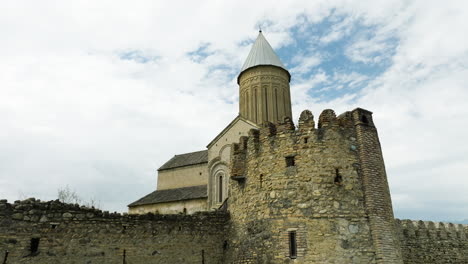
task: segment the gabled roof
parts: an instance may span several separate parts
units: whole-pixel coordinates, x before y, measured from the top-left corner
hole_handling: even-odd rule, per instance
[[[158,170],[159,171],[170,169],[187,166],[200,164],[209,162],[208,161],[208,151],[206,150],[201,150],[203,151],[199,151],[177,155],[176,155],[160,167]]]
[[[153,204],[178,201],[204,198],[207,198],[207,185],[202,185],[198,186],[194,186],[173,189],[157,190],[151,193],[128,205],[128,207],[131,207],[140,205]]]
[[[221,137],[232,127],[240,120],[245,122],[253,126],[253,127],[260,128],[256,124],[238,115],[238,116],[231,121],[213,140],[207,145],[207,149],[208,148],[213,144]]]
[[[269,65],[276,66],[288,71],[263,35],[261,31],[260,31],[258,36],[250,51],[250,52],[243,66],[239,75],[246,70],[253,67],[261,65]]]

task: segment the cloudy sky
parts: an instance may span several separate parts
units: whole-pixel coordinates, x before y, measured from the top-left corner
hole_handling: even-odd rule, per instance
[[[330,1],[259,1],[17,1],[0,2],[0,197],[11,201],[27,197],[36,197],[43,200],[56,199],[58,189],[68,186],[86,199],[99,199],[103,210],[126,211],[126,205],[156,188],[156,169],[175,154],[202,150],[238,113],[238,89],[236,78],[260,27],[292,75],[293,114],[296,120],[303,109],[310,109],[316,117],[326,108],[334,109],[338,114],[359,106],[373,111],[381,140],[396,216],[402,218],[459,221],[468,217],[468,1],[458,1]]]

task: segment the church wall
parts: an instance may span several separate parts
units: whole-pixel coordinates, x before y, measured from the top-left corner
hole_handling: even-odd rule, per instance
[[[376,263],[375,251],[366,210],[362,181],[359,169],[359,157],[357,151],[357,141],[353,123],[349,116],[337,118],[333,115],[322,119],[318,129],[314,127],[312,118],[302,116],[297,131],[291,121],[278,125],[267,125],[261,128],[259,132],[251,131],[248,138],[241,138],[240,144],[234,144],[232,150],[231,176],[236,177],[245,176],[245,180],[231,180],[231,191],[227,209],[231,212],[232,225],[231,236],[229,241],[231,249],[228,259],[234,263]],[[293,230],[297,236],[297,259],[289,255],[289,234]],[[288,166],[287,160],[292,157],[295,164]]]
[[[166,170],[158,171],[158,180],[157,189],[160,190],[177,188],[194,186],[201,185],[206,185],[208,182],[208,172],[207,163],[193,165],[170,169]]]
[[[0,260],[4,260],[5,254],[8,250],[7,263],[24,263],[45,264],[62,263],[66,264],[81,263],[123,263],[124,251],[126,263],[140,264],[155,263],[226,263],[223,259],[225,248],[226,226],[228,219],[227,215],[221,212],[201,213],[190,215],[122,215],[115,213],[111,214],[98,210],[83,208],[69,204],[64,204],[56,201],[42,202],[29,199],[21,202],[10,204],[4,200],[0,200]],[[37,250],[32,249],[32,240],[38,240]]]
[[[468,263],[468,225],[462,225],[447,223],[438,223],[422,221],[401,220],[397,220],[396,224],[403,255],[403,260],[405,264],[423,264],[432,263],[437,264],[448,263],[461,264]]]
[[[255,128],[252,125],[242,120],[237,120],[219,139],[214,142],[212,142],[208,149],[208,160],[210,161],[217,157],[221,154],[223,147],[230,144],[234,142],[238,142],[239,137],[248,135],[248,131],[252,128]],[[229,161],[229,156],[224,156],[224,161]]]
[[[141,205],[129,207],[129,214],[142,214],[158,212],[160,214],[177,214],[182,213],[191,214],[202,211],[207,211],[207,198],[201,199],[195,199],[178,201],[161,203],[153,204]]]
[[[247,135],[250,129],[255,127],[242,119],[237,119],[218,139],[210,144],[208,148],[208,157],[209,161],[208,166],[209,173],[208,186],[208,207],[212,209],[217,209],[222,203],[222,201],[228,197],[229,181],[229,174],[228,165],[230,161],[231,144],[238,141],[239,137]],[[219,199],[220,194],[219,175],[223,175],[222,193],[223,199]]]

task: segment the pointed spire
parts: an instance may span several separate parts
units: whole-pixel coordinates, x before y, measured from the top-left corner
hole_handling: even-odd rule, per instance
[[[246,70],[255,66],[262,65],[271,65],[276,66],[282,68],[287,71],[286,67],[285,67],[276,54],[273,49],[263,35],[260,28],[259,34],[241,70],[241,73]]]

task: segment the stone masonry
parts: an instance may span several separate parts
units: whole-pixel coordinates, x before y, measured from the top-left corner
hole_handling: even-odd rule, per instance
[[[27,263],[43,264],[64,263],[184,264],[189,263],[214,264],[222,263],[245,264],[306,264],[393,264],[468,263],[468,226],[394,219],[392,204],[379,137],[370,111],[359,108],[337,116],[333,110],[324,110],[320,115],[316,126],[313,115],[308,109],[301,113],[297,127],[293,124],[289,83],[292,76],[260,32],[238,77],[239,91],[239,114],[208,146],[208,150],[177,155],[160,168],[159,189],[131,204],[130,212],[142,215],[121,215],[54,201],[42,202],[33,198],[11,204],[0,199],[0,260],[2,264]],[[172,215],[155,214],[156,209]],[[192,212],[200,210],[212,210],[208,212]],[[145,214],[149,209],[155,212]]]
[[[11,204],[0,199],[0,260],[4,263],[87,263],[260,263],[361,263],[409,263],[413,264],[440,263],[468,263],[468,226],[394,219],[379,140],[371,112],[359,108],[337,116],[332,110],[325,110],[320,115],[317,126],[310,110],[302,111],[297,129],[289,117],[279,124],[266,123],[259,129],[253,129],[237,143],[232,145],[231,152],[229,197],[218,210],[190,215],[161,215],[157,214],[135,215],[122,215],[55,201],[42,202],[33,198]]]
[[[417,236],[400,235],[403,231],[399,221],[395,223],[380,145],[371,112],[359,108],[336,117],[333,110],[323,110],[316,129],[312,113],[307,110],[302,112],[297,130],[289,118],[277,125],[266,122],[260,130],[251,130],[248,137],[243,137],[232,147],[231,168],[231,182],[228,206],[231,217],[231,227],[229,241],[230,249],[227,259],[234,263],[467,263],[467,253],[466,226],[462,228],[446,242],[441,241],[442,236],[434,237],[435,241],[421,239]],[[297,248],[294,256],[291,256],[289,235],[292,231],[295,235]],[[444,255],[450,242],[457,242],[444,258],[433,257],[429,255]],[[427,259],[431,262],[417,262],[421,259]],[[427,252],[422,249],[434,249]],[[438,248],[439,241],[442,246]]]
[[[404,263],[409,264],[444,263],[464,264],[468,263],[468,225],[435,222],[403,220],[397,220],[397,233],[400,239]]]
[[[122,215],[55,201],[43,202],[31,199],[10,204],[4,200],[0,200],[0,263],[26,263],[43,264],[64,263],[68,264],[77,263],[128,263],[225,263],[223,258],[225,249],[225,233],[228,216],[225,212],[200,213],[192,215]],[[9,256],[4,257],[7,251]]]

